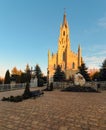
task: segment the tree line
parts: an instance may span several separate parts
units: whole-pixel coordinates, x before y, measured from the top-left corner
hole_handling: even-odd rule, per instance
[[[25,71],[23,73],[20,69],[19,71],[15,66],[12,70],[10,75],[10,73],[9,70],[6,71],[4,79],[4,84],[10,84],[12,80],[13,81],[17,83],[23,83],[30,82],[31,78],[35,78],[35,76],[38,80],[38,86],[43,86],[43,84],[47,82],[47,77],[43,75],[43,74],[39,65],[37,64],[33,70],[31,66],[31,69],[27,63]]]
[[[17,83],[24,83],[31,80],[31,77],[32,79],[35,75],[36,76],[38,80],[38,86],[43,86],[43,84],[47,82],[47,76],[43,76],[40,66],[37,64],[34,69],[33,71],[31,67],[30,69],[29,65],[26,66],[25,72],[20,71],[22,70],[17,70],[17,69],[15,66],[12,70],[12,74],[10,74],[9,70],[7,70],[5,76],[4,80],[4,84],[10,84],[11,81],[15,81]],[[88,81],[93,81],[91,80],[98,81],[106,81],[106,59],[105,59],[102,64],[99,72],[94,73],[94,74],[91,78],[88,72],[88,68],[87,68],[85,63],[82,64],[79,68],[79,73],[81,73],[87,82]],[[54,81],[60,81],[58,82],[65,81],[66,81],[66,76],[64,71],[62,71],[60,66],[58,65],[55,71],[53,78]],[[3,81],[3,79],[0,79],[0,85]],[[69,80],[72,80],[72,78],[71,76]],[[34,75],[33,75],[34,72],[36,74]],[[32,71],[33,73],[31,73]]]

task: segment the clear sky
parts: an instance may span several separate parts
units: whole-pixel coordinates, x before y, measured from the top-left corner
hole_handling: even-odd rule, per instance
[[[11,70],[15,65],[19,69],[24,70],[27,63],[28,64],[33,67],[38,63],[43,73],[46,73],[48,60],[47,57],[48,49],[56,54],[58,47],[58,40],[60,29],[60,25],[63,20],[64,8],[66,9],[67,19],[70,28],[71,48],[74,52],[77,52],[78,45],[80,44],[82,48],[82,54],[87,67],[90,68],[96,67],[100,67],[103,61],[106,57],[106,0],[0,0],[0,76],[4,76],[7,69]]]

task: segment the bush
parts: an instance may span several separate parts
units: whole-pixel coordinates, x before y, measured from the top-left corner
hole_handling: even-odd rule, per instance
[[[4,97],[3,96],[2,101],[8,101],[10,99],[5,97]]]
[[[15,102],[19,102],[23,100],[23,97],[21,96],[11,96],[7,98],[5,97],[2,98],[2,101],[6,101]]]
[[[89,87],[85,87],[75,86],[73,87],[68,87],[62,90],[62,91],[66,91],[77,92],[99,92],[93,88]]]
[[[23,97],[21,96],[17,96],[15,97],[14,98],[14,102],[19,102],[23,100]]]
[[[9,100],[12,102],[14,101],[15,97],[14,96],[10,96]]]

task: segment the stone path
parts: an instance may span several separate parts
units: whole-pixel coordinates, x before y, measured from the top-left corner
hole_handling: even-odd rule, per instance
[[[54,90],[56,91],[49,92],[45,92],[44,96],[34,99],[30,99],[17,103],[0,101],[0,130],[106,130],[106,90],[101,93],[91,93],[65,92],[61,92],[58,90]],[[0,95],[0,99],[4,96],[17,95],[23,93],[23,90],[17,90],[15,91],[5,92],[1,92]]]

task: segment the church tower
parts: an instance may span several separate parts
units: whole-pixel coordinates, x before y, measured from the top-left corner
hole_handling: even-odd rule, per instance
[[[70,38],[70,31],[66,17],[66,13],[65,14],[64,12],[63,21],[60,27],[60,33],[58,41],[58,49],[57,53],[51,55],[50,50],[48,52],[48,74],[49,82],[53,82],[53,76],[58,65],[61,67],[62,71],[64,71],[66,75],[67,80],[68,79],[74,74],[79,71],[78,70],[79,66],[81,66],[82,62],[82,54],[80,45],[79,44],[78,51],[77,53],[76,53],[72,51],[70,45],[71,45]]]
[[[58,65],[60,65],[61,66],[63,70],[67,67],[66,60],[67,62],[67,58],[66,53],[68,53],[70,50],[70,38],[69,37],[70,33],[67,20],[66,18],[66,14],[64,12],[63,21],[63,22],[60,28],[60,34],[58,42]]]

